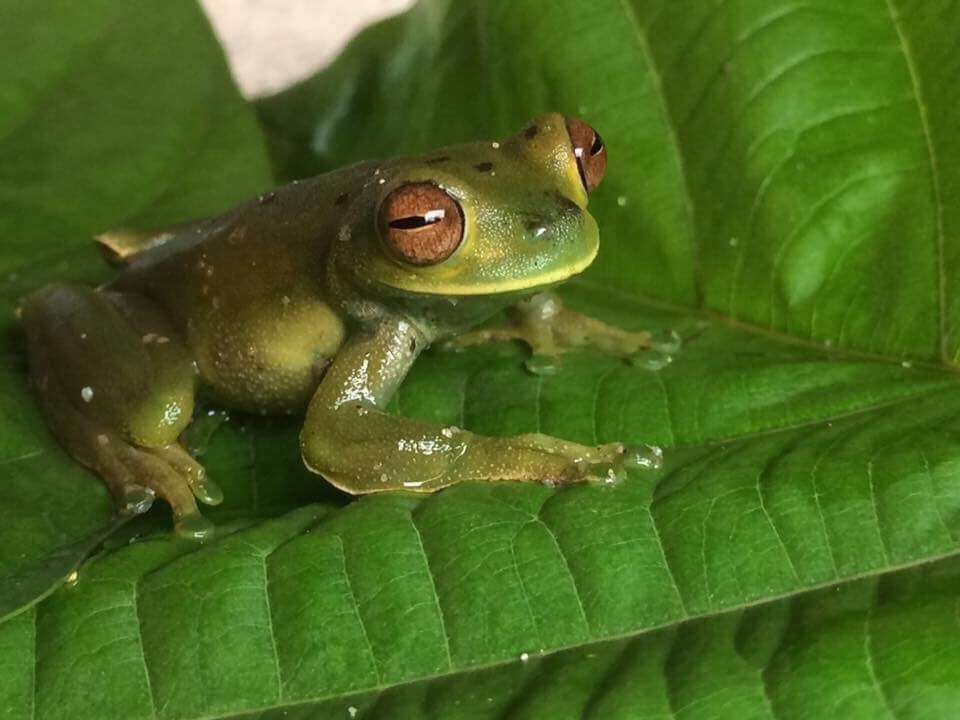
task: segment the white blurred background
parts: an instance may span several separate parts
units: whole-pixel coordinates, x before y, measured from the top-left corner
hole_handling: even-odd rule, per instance
[[[310,75],[330,62],[360,29],[377,20],[406,10],[415,0],[200,0],[225,48],[235,77],[243,93],[249,97],[270,94]]]

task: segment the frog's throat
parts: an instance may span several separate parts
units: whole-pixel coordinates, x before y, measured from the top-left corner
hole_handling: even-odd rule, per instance
[[[594,262],[599,249],[599,244],[594,243],[590,251],[577,261],[537,274],[503,280],[495,280],[484,282],[473,280],[465,282],[434,280],[427,284],[417,280],[411,280],[408,285],[404,278],[391,277],[384,283],[397,289],[422,295],[476,296],[515,293],[558,284],[582,272]]]

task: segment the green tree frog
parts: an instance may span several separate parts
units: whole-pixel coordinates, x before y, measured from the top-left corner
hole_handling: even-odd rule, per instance
[[[223,494],[178,440],[193,417],[195,393],[231,409],[263,414],[306,412],[300,437],[305,466],[350,494],[392,491],[432,492],[458,482],[506,480],[564,484],[611,477],[631,463],[632,451],[617,442],[592,448],[537,433],[501,438],[394,416],[383,409],[420,353],[439,340],[459,346],[514,337],[526,341],[539,359],[586,343],[626,357],[648,345],[649,334],[627,332],[565,309],[548,290],[590,266],[598,250],[598,226],[587,210],[588,198],[604,177],[607,153],[599,135],[583,121],[552,113],[537,117],[519,133],[503,141],[464,144],[413,157],[363,163],[281,187],[219,216],[180,229],[134,253],[116,278],[97,290],[65,283],[46,286],[26,298],[20,312],[27,336],[32,381],[53,434],[73,457],[99,474],[123,510],[141,513],[158,496],[170,504],[178,533],[203,540],[214,528],[198,511],[196,500],[216,505]],[[507,327],[469,331],[511,305],[518,305]]]

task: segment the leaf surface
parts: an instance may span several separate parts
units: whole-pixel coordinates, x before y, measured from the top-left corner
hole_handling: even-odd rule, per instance
[[[426,498],[393,494],[348,501],[302,470],[296,455],[296,424],[235,418],[214,434],[204,460],[227,493],[218,540],[201,548],[131,527],[133,544],[114,544],[80,569],[78,580],[0,624],[0,708],[13,718],[434,717],[813,718],[840,711],[855,717],[945,717],[957,702],[957,561],[960,537],[960,391],[956,375],[957,151],[956,44],[960,7],[946,0],[822,2],[487,2],[423,0],[408,14],[366,30],[328,71],[258,106],[278,176],[292,178],[354,161],[513,132],[536,113],[552,109],[583,117],[601,130],[612,154],[609,176],[590,204],[604,232],[596,265],[564,291],[570,306],[625,328],[679,331],[685,344],[658,373],[587,351],[569,354],[555,377],[534,377],[523,370],[524,349],[505,344],[459,353],[432,350],[419,361],[391,405],[394,412],[496,435],[540,431],[582,442],[652,442],[666,447],[666,466],[658,472],[633,472],[621,486],[554,489],[524,484],[462,485]],[[18,346],[12,344],[2,382],[15,402],[4,406],[0,461],[14,479],[1,490],[30,528],[0,528],[0,549],[36,537],[0,564],[20,578],[101,526],[107,513],[103,489],[52,446],[28,398]],[[9,298],[46,277],[100,278],[92,265],[44,240],[3,294]],[[191,185],[179,203],[205,195]],[[232,188],[210,180],[204,192]]]

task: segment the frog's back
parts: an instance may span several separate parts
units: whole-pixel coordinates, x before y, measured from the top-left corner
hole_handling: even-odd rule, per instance
[[[145,295],[159,304],[183,337],[206,386],[222,403],[249,411],[278,412],[300,408],[307,401],[326,362],[336,353],[344,339],[344,325],[326,296],[323,280],[325,263],[339,220],[337,200],[356,167],[281,187],[237,207],[223,215],[191,225],[129,257],[128,265],[108,289]]]

